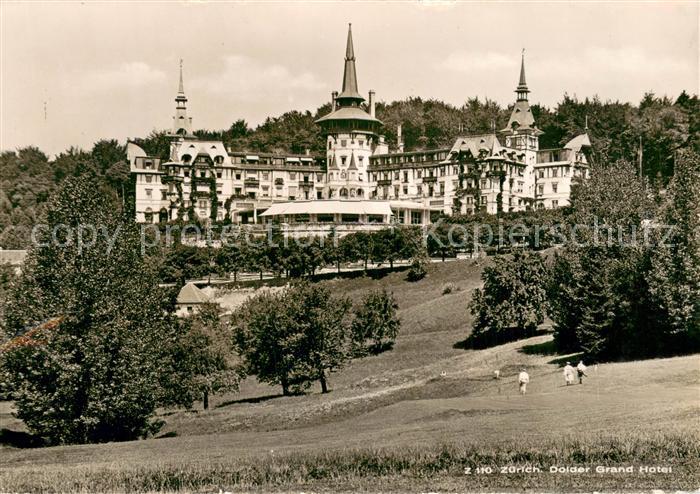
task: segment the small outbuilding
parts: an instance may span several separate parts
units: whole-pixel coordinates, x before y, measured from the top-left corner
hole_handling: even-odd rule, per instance
[[[209,303],[210,301],[209,297],[199,288],[193,283],[187,283],[180,291],[177,297],[176,304],[176,314],[181,317],[190,315],[198,311],[202,304]]]

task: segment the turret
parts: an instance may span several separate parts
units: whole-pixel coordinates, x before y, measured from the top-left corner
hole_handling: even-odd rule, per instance
[[[183,73],[183,62],[181,58],[180,63],[180,68],[178,92],[175,99],[176,105],[176,110],[175,115],[173,118],[173,134],[180,135],[192,135],[192,119],[187,114],[187,98],[184,92]]]

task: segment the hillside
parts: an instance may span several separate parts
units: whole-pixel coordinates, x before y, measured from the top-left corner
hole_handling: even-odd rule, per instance
[[[697,442],[700,372],[698,356],[593,365],[583,385],[564,387],[560,366],[563,357],[550,354],[549,333],[481,351],[460,349],[459,343],[468,335],[471,320],[466,307],[472,289],[479,285],[481,267],[468,260],[430,265],[428,277],[416,283],[405,282],[405,272],[393,273],[379,279],[363,278],[322,282],[355,299],[369,288],[384,287],[394,292],[400,308],[402,330],[393,351],[359,360],[330,376],[331,394],[321,395],[315,387],[305,396],[281,397],[279,389],[247,379],[238,394],[214,397],[210,411],[168,411],[161,414],[166,423],[162,433],[170,432],[178,437],[101,445],[24,449],[3,448],[0,460],[0,491],[49,489],[54,490],[178,490],[261,487],[265,489],[378,489],[395,490],[444,489],[483,489],[485,485],[547,487],[611,485],[626,489],[657,485],[640,476],[575,478],[500,476],[495,484],[462,477],[460,465],[479,453],[489,465],[507,443],[542,456],[511,458],[510,463],[558,461],[588,464],[603,444],[621,448],[620,456],[605,459],[610,464],[657,455],[661,463],[675,462],[676,475],[652,479],[686,489],[700,472]],[[519,395],[515,378],[520,367],[526,365],[532,380],[526,396]],[[416,473],[426,460],[447,453],[446,464],[426,475]],[[350,465],[365,453],[372,456],[367,477]],[[3,427],[15,428],[20,424],[9,418],[10,404],[2,403],[0,410]],[[382,460],[408,462],[381,468],[372,463]],[[443,286],[451,281],[459,290],[443,296]],[[329,471],[311,474],[306,465],[310,462]],[[673,458],[664,456],[667,448],[679,449]],[[493,379],[493,369],[501,369],[501,380]],[[247,472],[245,479],[234,472]],[[583,457],[574,455],[582,447]]]

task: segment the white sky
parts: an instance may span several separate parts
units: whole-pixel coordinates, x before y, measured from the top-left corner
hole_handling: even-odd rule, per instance
[[[331,91],[340,89],[347,24],[352,22],[360,92],[375,89],[379,100],[390,101],[411,96],[439,99],[459,106],[469,97],[489,97],[504,105],[513,101],[522,47],[526,48],[526,72],[532,101],[554,106],[565,94],[638,102],[646,90],[675,97],[683,90],[698,93],[698,48],[699,2],[619,3],[565,2],[470,3],[464,2],[402,2],[242,3],[194,2],[0,3],[0,149],[5,150],[33,144],[52,154],[74,146],[89,148],[96,139],[144,136],[151,130],[170,128],[177,83],[179,58],[184,58],[186,92],[195,128],[221,129],[242,117],[252,126],[289,110],[313,110],[329,99]]]

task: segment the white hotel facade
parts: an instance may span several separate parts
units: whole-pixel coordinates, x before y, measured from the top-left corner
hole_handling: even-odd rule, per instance
[[[333,227],[351,230],[380,228],[392,223],[424,225],[439,215],[490,213],[560,207],[568,204],[573,180],[588,177],[587,151],[591,144],[585,132],[559,149],[539,149],[538,137],[542,133],[537,127],[529,105],[523,58],[515,105],[507,126],[499,132],[459,137],[450,148],[404,152],[400,136],[395,150],[390,150],[381,133],[382,123],[375,116],[375,94],[370,90],[367,101],[358,91],[352,35],[350,30],[348,35],[342,91],[333,93],[331,112],[317,121],[326,137],[325,156],[296,155],[250,152],[227,149],[221,141],[200,140],[192,134],[192,119],[188,116],[181,70],[168,160],[148,156],[138,145],[129,142],[127,153],[136,184],[136,220],[140,222],[166,222],[195,215],[200,218],[241,224],[279,222],[296,231],[323,233]]]

